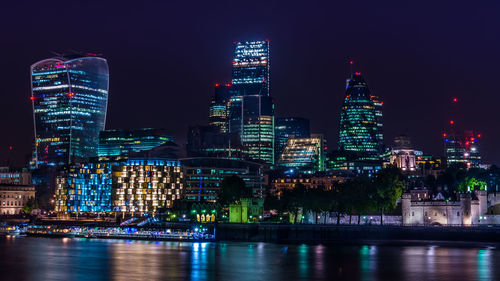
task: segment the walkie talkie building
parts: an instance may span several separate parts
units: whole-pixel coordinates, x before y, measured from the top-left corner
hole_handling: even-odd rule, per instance
[[[99,137],[99,132],[104,130],[108,97],[108,86],[109,76],[108,65],[106,60],[93,54],[64,55],[40,61],[31,66],[31,79],[32,89],[31,98],[34,115],[35,139],[35,167],[46,166],[59,166],[80,161],[89,157],[97,156]]]

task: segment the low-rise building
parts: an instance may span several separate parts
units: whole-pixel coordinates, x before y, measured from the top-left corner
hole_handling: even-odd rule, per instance
[[[479,224],[481,216],[487,213],[487,198],[486,191],[475,191],[474,194],[468,193],[460,194],[460,201],[453,201],[445,200],[441,196],[436,196],[437,200],[420,200],[410,193],[404,193],[401,200],[402,204],[402,217],[403,225],[466,225]]]
[[[229,222],[234,223],[241,223],[256,222],[263,218],[264,212],[264,198],[242,198],[239,203],[230,204],[229,209]]]
[[[332,190],[334,187],[334,185],[345,180],[345,177],[341,176],[333,175],[319,175],[315,176],[292,178],[285,177],[281,178],[273,179],[271,183],[271,190],[275,195],[280,196],[284,190],[290,190],[294,188],[298,184],[302,184],[308,189],[323,188],[327,190]]]
[[[33,186],[27,185],[0,184],[0,215],[11,215],[18,214],[22,213],[22,209],[26,204],[29,199],[35,199],[35,189]]]

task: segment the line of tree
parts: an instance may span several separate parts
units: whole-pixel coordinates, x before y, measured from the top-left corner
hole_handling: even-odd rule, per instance
[[[397,201],[406,187],[403,176],[399,169],[391,166],[382,170],[374,177],[361,176],[336,185],[330,190],[324,188],[308,189],[301,183],[296,184],[294,188],[290,190],[284,190],[279,198],[272,196],[266,196],[265,209],[274,209],[280,214],[287,213],[293,216],[293,222],[300,221],[299,215],[300,209],[304,213],[324,214],[330,212],[337,212],[337,225],[341,214],[349,214],[350,222],[354,212],[359,215],[375,211],[380,213],[381,217],[381,223],[383,223],[383,214],[392,211],[396,208]],[[360,216],[358,216],[358,225],[360,222]]]
[[[494,165],[487,169],[473,168],[469,169],[463,164],[455,164],[448,167],[436,177],[432,175],[426,177],[422,184],[430,189],[432,193],[441,192],[445,198],[449,198],[453,200],[457,199],[459,193],[467,192],[471,190],[488,190],[488,192],[497,192],[500,185],[500,168]]]

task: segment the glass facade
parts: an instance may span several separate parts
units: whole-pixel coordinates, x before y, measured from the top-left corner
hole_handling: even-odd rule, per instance
[[[382,130],[382,106],[383,102],[377,97],[371,95],[366,83],[361,74],[357,73],[347,80],[347,86],[345,99],[341,110],[339,138],[338,142],[339,150],[358,152],[360,156],[360,160],[379,160],[381,151],[381,143],[383,139]]]
[[[80,161],[89,157],[97,156],[97,151],[100,131],[104,130],[108,95],[108,86],[109,74],[107,62],[104,58],[92,56],[76,56],[59,57],[40,61],[31,66],[32,93],[31,97],[34,115],[35,137],[35,166],[45,165],[52,166],[59,166]]]
[[[67,174],[57,178],[56,203],[56,211],[65,212],[102,212],[113,211],[125,213],[155,213],[159,208],[171,208],[174,201],[181,198],[184,182],[184,175],[181,169],[179,161],[157,159],[131,159],[129,160],[92,162],[71,166]]]
[[[232,76],[232,83],[235,90],[239,96],[252,95],[258,95],[269,96],[269,41],[255,41],[251,42],[237,42],[234,46],[234,52]]]
[[[215,92],[210,104],[209,113],[209,125],[218,128],[220,133],[224,133],[228,132],[228,105],[232,92],[231,88],[231,84],[224,84],[217,83],[215,86]]]
[[[286,117],[282,118],[275,118],[275,155],[276,161],[278,160],[286,145],[287,145],[288,139],[292,137],[299,138],[310,138],[310,123],[308,119],[297,117]]]
[[[143,128],[145,129],[125,130],[109,130],[101,131],[99,135],[99,145],[98,156],[112,156],[127,155],[131,152],[147,151],[164,144],[169,141],[173,141],[173,137],[163,129]]]
[[[301,173],[313,173],[325,170],[326,142],[322,135],[313,135],[308,138],[291,138],[289,139],[285,148],[278,161],[278,166],[284,169],[292,170],[296,170]]]
[[[216,202],[221,189],[220,185],[225,177],[233,175],[237,175],[244,180],[246,185],[252,188],[255,197],[262,197],[264,193],[265,185],[263,172],[261,164],[246,161],[226,159],[216,158],[208,158],[201,157],[197,158],[188,158],[180,160],[185,172],[186,181],[185,194],[185,199],[189,201],[193,201]]]
[[[229,102],[228,114],[229,116],[228,132],[240,134],[241,143],[246,149],[249,159],[264,162],[270,164],[274,164],[274,104],[273,100],[269,95],[269,41],[255,41],[253,42],[241,42],[235,43],[233,64],[232,81],[233,92]]]
[[[479,168],[481,163],[481,158],[479,148],[480,139],[481,135],[476,135],[471,131],[466,131],[461,135],[456,133],[446,134],[443,135],[444,139],[445,154],[447,163],[448,166],[459,163],[463,163],[469,168]]]

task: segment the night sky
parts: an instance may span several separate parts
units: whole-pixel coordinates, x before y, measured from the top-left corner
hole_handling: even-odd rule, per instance
[[[30,152],[33,139],[33,118],[30,97],[29,67],[32,63],[52,56],[51,51],[79,50],[100,53],[108,60],[110,71],[110,90],[106,128],[162,127],[172,131],[180,145],[184,143],[188,125],[205,124],[208,120],[208,107],[215,83],[230,81],[233,42],[266,39],[271,41],[271,94],[275,99],[276,116],[299,116],[311,119],[312,132],[326,133],[330,149],[336,148],[340,108],[344,97],[345,80],[350,72],[347,63],[352,58],[355,62],[355,69],[364,75],[372,92],[384,99],[384,137],[389,145],[395,135],[406,134],[411,137],[415,147],[427,154],[443,155],[442,135],[450,119],[450,99],[458,96],[465,126],[482,134],[482,156],[486,163],[500,164],[500,140],[499,119],[500,92],[498,84],[500,73],[500,2],[496,1],[413,1],[343,1],[342,5],[329,1],[206,1],[199,1],[37,1],[8,1],[0,6],[0,96],[0,164],[9,159],[21,166]]]

